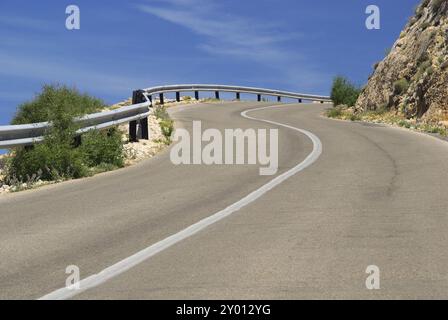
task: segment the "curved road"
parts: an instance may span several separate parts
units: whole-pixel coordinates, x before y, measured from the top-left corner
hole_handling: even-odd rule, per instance
[[[253,202],[196,234],[179,242],[113,278],[73,297],[78,299],[222,299],[379,298],[448,298],[448,160],[448,144],[433,137],[378,125],[342,122],[321,117],[325,105],[292,104],[255,111],[248,115],[306,130],[316,135],[323,145],[323,152],[313,165],[294,175]],[[298,131],[241,117],[241,111],[269,105],[257,103],[223,103],[178,107],[170,110],[179,125],[189,129],[193,120],[201,120],[204,128],[279,128],[279,171],[276,176],[259,176],[259,165],[209,166],[175,166],[170,163],[168,151],[132,167],[83,180],[69,182],[0,198],[0,298],[37,299],[65,286],[67,265],[79,265],[82,279],[93,275],[233,204],[304,161],[315,147],[309,137]],[[381,289],[369,291],[365,288],[366,268],[374,264],[381,269]]]

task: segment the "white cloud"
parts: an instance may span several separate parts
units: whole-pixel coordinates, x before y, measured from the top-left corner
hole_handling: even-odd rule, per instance
[[[19,77],[45,82],[71,85],[75,85],[83,89],[93,90],[102,93],[112,93],[110,92],[129,94],[135,89],[141,87],[145,87],[150,79],[150,75],[143,75],[141,78],[122,75],[102,73],[98,71],[93,71],[90,67],[69,63],[71,62],[60,63],[42,58],[37,62],[33,57],[21,55],[4,53],[0,51],[0,75]]]
[[[328,75],[322,73],[312,66],[312,62],[299,52],[294,52],[286,48],[289,41],[306,41],[305,37],[299,32],[285,32],[277,25],[263,21],[258,21],[251,18],[226,13],[225,8],[220,7],[219,3],[213,0],[153,0],[137,6],[139,10],[183,27],[204,38],[202,42],[197,45],[201,50],[213,55],[223,55],[241,59],[245,59],[260,64],[273,72],[282,80],[278,81],[298,89],[311,89],[327,81]]]
[[[23,28],[37,30],[47,30],[51,27],[47,21],[43,20],[34,19],[25,17],[26,16],[10,16],[0,15],[0,25],[5,25],[10,27],[19,28]]]

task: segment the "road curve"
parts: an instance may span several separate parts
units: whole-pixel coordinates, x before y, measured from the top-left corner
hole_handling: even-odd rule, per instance
[[[225,219],[178,243],[112,279],[75,297],[79,299],[176,299],[251,298],[255,299],[344,298],[448,298],[447,199],[445,195],[448,184],[448,144],[431,137],[385,126],[335,121],[321,117],[324,105],[284,105],[253,112],[249,115],[313,132],[322,142],[324,151],[315,163]],[[67,265],[79,265],[82,279],[94,274],[146,248],[225,208],[271,181],[273,177],[258,176],[258,166],[173,166],[167,151],[154,158],[129,168],[91,178],[0,198],[0,298],[32,299],[41,297],[65,285]],[[255,103],[223,103],[191,106],[172,109],[178,124],[190,130],[192,120],[202,120],[204,128],[279,128],[279,176],[292,169],[313,151],[313,143],[305,134],[285,128],[240,117],[242,111],[268,105]],[[381,271],[381,290],[369,291],[365,286],[367,265],[377,265]]]

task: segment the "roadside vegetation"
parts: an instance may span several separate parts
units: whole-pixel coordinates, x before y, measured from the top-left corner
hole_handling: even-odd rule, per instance
[[[154,114],[159,121],[160,126],[165,140],[164,143],[168,145],[171,144],[171,138],[172,134],[174,131],[174,122],[170,117],[165,106],[159,106],[155,108]]]
[[[375,123],[383,123],[427,133],[436,134],[444,137],[448,137],[448,131],[445,126],[421,122],[415,119],[407,119],[402,115],[394,111],[389,111],[382,109],[373,110],[371,111],[357,112],[352,108],[348,108],[345,106],[336,106],[326,111],[326,116],[330,118],[353,121],[361,121]]]
[[[345,105],[350,107],[354,106],[360,94],[361,90],[344,77],[338,76],[333,80],[333,84],[331,94],[331,98],[335,105]]]
[[[15,192],[45,184],[91,176],[98,173],[114,170],[128,165],[129,148],[125,149],[127,136],[120,127],[102,130],[91,130],[80,137],[75,133],[79,128],[74,118],[82,115],[108,109],[105,103],[99,99],[81,93],[75,89],[62,86],[47,86],[34,99],[19,106],[12,124],[19,124],[43,122],[47,121],[51,123],[51,128],[45,132],[43,142],[33,146],[16,148],[7,155],[0,158],[0,189],[7,186],[9,192]],[[159,134],[163,138],[159,145],[167,145],[171,143],[171,135],[174,129],[173,121],[171,120],[164,106],[159,106],[155,111],[155,117],[151,116],[156,127],[160,126],[163,135]],[[149,141],[143,143],[142,149],[148,144],[157,145],[153,148],[159,150],[157,143]]]
[[[66,115],[72,117],[79,116],[85,114],[97,112],[107,107],[106,104],[101,100],[79,92],[78,90],[64,86],[54,85],[45,85],[40,93],[34,99],[19,106],[11,124],[15,125],[20,124],[35,123],[48,121],[55,117],[55,112],[62,112]]]
[[[123,145],[120,134],[116,128],[100,131],[93,130],[87,133],[80,139],[75,135],[78,128],[73,117],[101,110],[106,105],[100,100],[80,93],[76,90],[63,86],[44,86],[42,92],[31,101],[20,105],[12,123],[17,124],[32,123],[48,121],[52,124],[51,128],[45,132],[43,142],[30,147],[22,147],[14,149],[7,159],[5,167],[5,183],[14,186],[18,189],[31,185],[35,181],[58,181],[86,177],[98,172],[124,167]]]
[[[439,135],[443,137],[448,137],[448,132],[447,127],[443,125],[425,123],[415,118],[407,119],[405,115],[398,110],[390,110],[385,106],[380,106],[374,110],[368,110],[364,111],[356,108],[356,101],[361,91],[351,84],[346,78],[340,77],[336,77],[333,82],[332,95],[334,106],[326,111],[325,115],[330,118],[352,121],[360,121],[376,123],[382,123],[414,130],[427,133]],[[394,84],[394,93],[400,94],[407,91],[409,87],[409,82],[405,79],[399,79]]]

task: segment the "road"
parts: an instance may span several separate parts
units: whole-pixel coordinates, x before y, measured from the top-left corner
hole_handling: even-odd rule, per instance
[[[309,131],[320,139],[324,150],[317,161],[227,217],[184,239],[92,288],[69,297],[75,299],[341,299],[448,298],[448,160],[448,144],[433,137],[386,126],[331,120],[320,116],[327,106],[318,104],[290,104],[251,112],[249,116],[273,121]],[[67,265],[78,265],[84,280],[228,207],[270,182],[275,176],[259,176],[258,165],[209,166],[201,165],[172,165],[168,150],[153,158],[128,168],[82,180],[68,182],[0,198],[0,299],[38,299],[65,286]],[[179,126],[191,129],[192,120],[201,120],[204,128],[279,128],[279,175],[289,171],[307,158],[315,147],[308,136],[289,128],[243,118],[241,111],[269,105],[268,103],[235,102],[177,107],[171,111]],[[369,265],[379,266],[381,273],[381,290],[366,290],[366,269]]]

